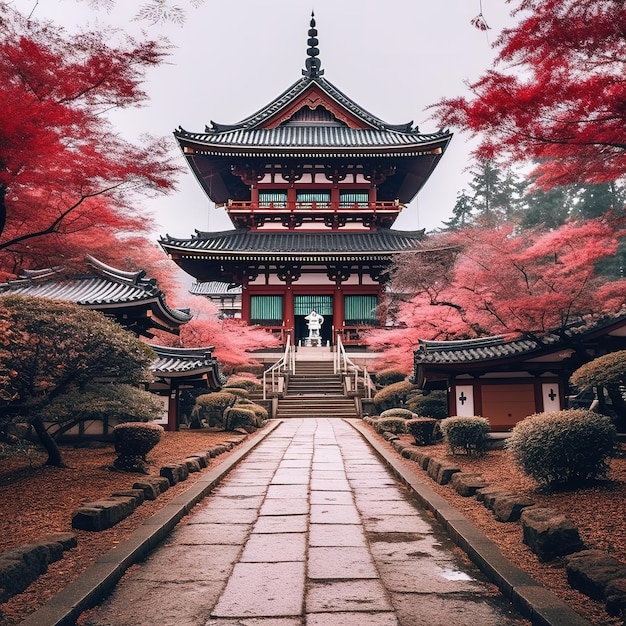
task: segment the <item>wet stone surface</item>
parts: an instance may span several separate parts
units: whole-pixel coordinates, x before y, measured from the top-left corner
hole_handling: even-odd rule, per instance
[[[111,595],[91,615],[85,626],[375,626],[455,625],[508,626],[525,624],[474,568],[459,559],[449,538],[388,471],[355,430],[343,421],[326,419],[294,419],[283,422],[233,470],[211,494],[201,501],[147,560],[127,573]]]

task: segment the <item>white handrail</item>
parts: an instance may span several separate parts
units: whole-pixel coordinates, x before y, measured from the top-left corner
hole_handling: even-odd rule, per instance
[[[358,393],[360,384],[368,400],[372,398],[372,390],[375,386],[368,372],[366,366],[362,368],[351,361],[346,352],[340,334],[337,334],[336,349],[334,361],[334,373],[349,374],[354,376],[354,390]]]
[[[278,382],[281,377],[283,377],[285,372],[290,371],[293,375],[295,372],[295,352],[294,348],[291,344],[291,337],[288,333],[284,353],[280,359],[269,368],[263,372],[263,400],[267,399],[268,374],[271,374],[271,394],[275,393],[278,387]]]

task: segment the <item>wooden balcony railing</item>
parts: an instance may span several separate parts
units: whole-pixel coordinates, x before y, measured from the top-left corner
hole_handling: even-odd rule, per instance
[[[256,213],[287,214],[297,212],[309,212],[343,214],[358,212],[379,213],[399,213],[405,206],[397,201],[373,202],[272,202],[229,201],[227,208],[229,213],[240,213],[251,214]]]

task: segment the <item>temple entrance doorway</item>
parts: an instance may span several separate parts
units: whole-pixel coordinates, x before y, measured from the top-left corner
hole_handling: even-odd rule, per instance
[[[320,344],[326,346],[329,341],[332,345],[333,313],[333,299],[332,295],[294,295],[295,337],[297,344],[305,345],[305,341],[309,335],[309,329],[306,318],[313,311],[324,318],[319,330]]]

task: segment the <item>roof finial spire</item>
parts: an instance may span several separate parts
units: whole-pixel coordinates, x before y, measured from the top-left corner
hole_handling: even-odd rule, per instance
[[[305,63],[306,70],[302,70],[302,74],[310,78],[315,78],[323,75],[325,70],[321,70],[321,60],[318,58],[319,54],[317,34],[316,24],[313,11],[312,11],[310,23],[310,28],[308,32],[309,36],[307,42],[308,46],[307,51],[307,57]]]

